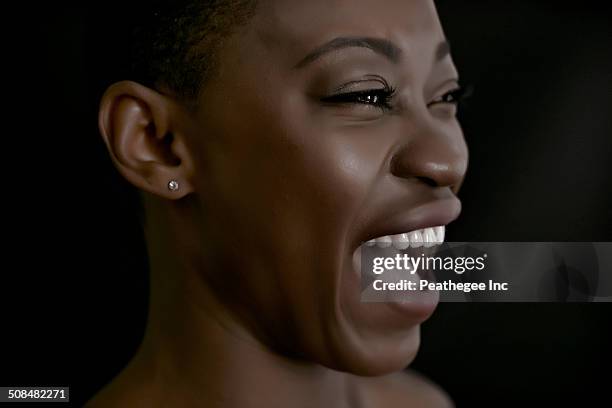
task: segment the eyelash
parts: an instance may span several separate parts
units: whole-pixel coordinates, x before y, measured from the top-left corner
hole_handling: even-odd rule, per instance
[[[389,110],[392,108],[390,102],[395,93],[395,88],[380,88],[378,89],[372,89],[338,94],[323,98],[322,101],[328,103],[336,103],[340,104],[345,103],[351,103],[356,104],[369,105],[380,108],[384,110]]]
[[[463,101],[470,96],[472,92],[472,86],[468,86],[466,87],[459,87],[452,90],[446,93],[440,97],[428,104],[430,106],[437,104],[444,103],[448,103],[458,105]]]
[[[395,88],[381,88],[379,89],[372,89],[338,94],[323,98],[322,101],[328,103],[339,103],[337,104],[347,103],[369,105],[385,110],[392,110],[390,102],[395,94]],[[472,88],[470,86],[466,87],[460,87],[450,91],[428,104],[428,107],[438,104],[444,103],[457,105],[471,95]]]

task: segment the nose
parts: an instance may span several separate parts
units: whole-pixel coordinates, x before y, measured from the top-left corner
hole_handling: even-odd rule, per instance
[[[430,127],[417,130],[411,137],[405,138],[406,142],[398,148],[397,152],[392,157],[390,170],[393,175],[400,178],[416,178],[433,187],[449,187],[457,192],[467,170],[468,158],[468,150],[462,133],[459,127],[453,127],[452,130]]]

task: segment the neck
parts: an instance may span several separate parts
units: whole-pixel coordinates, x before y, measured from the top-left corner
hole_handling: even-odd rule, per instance
[[[279,407],[322,406],[349,407],[348,398],[350,394],[350,375],[329,369],[320,365],[290,358],[276,353],[256,338],[218,302],[200,277],[198,249],[190,247],[189,226],[182,225],[177,215],[167,213],[162,217],[155,217],[156,223],[146,229],[151,269],[151,294],[149,320],[143,343],[125,375],[131,373],[156,403],[178,406],[237,407]]]

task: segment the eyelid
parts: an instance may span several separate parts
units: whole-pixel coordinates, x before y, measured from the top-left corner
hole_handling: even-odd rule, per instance
[[[380,109],[383,111],[393,110],[390,101],[393,97],[395,93],[395,88],[388,89],[382,88],[374,89],[366,89],[336,94],[321,98],[321,101],[325,103],[340,104],[346,104],[361,105]],[[366,100],[360,99],[362,98],[371,96],[376,95],[374,98]]]
[[[473,86],[470,84],[463,86],[458,84],[458,85],[446,92],[435,98],[432,102],[428,103],[428,106],[432,106],[437,104],[441,104],[448,103],[456,105],[463,101],[467,98],[471,96],[473,91]],[[438,100],[450,95],[454,96],[454,100],[452,101]]]

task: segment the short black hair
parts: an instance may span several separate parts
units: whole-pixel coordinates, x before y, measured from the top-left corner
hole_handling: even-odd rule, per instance
[[[87,31],[94,46],[86,49],[92,64],[92,70],[100,75],[91,86],[96,95],[95,104],[91,108],[98,112],[98,103],[103,93],[112,83],[123,80],[132,80],[157,91],[169,91],[189,108],[194,108],[202,86],[212,78],[219,64],[217,52],[223,40],[233,33],[235,29],[244,24],[255,14],[257,0],[110,0],[103,5],[97,5],[89,10],[91,14]],[[140,225],[146,225],[144,203],[145,197],[142,193],[126,183],[125,199],[133,203]]]
[[[130,71],[131,79],[157,90],[164,87],[188,104],[193,105],[203,84],[212,77],[218,66],[217,52],[223,40],[233,32],[235,28],[247,22],[255,12],[256,0],[158,0],[146,2],[142,9],[147,11],[137,19],[138,22],[131,34]]]

